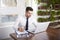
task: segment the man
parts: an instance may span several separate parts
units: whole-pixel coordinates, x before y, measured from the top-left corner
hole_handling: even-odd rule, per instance
[[[36,22],[34,18],[33,17],[32,12],[33,14],[33,9],[30,7],[26,7],[25,15],[23,16],[19,16],[17,20],[16,19],[15,27],[18,27],[19,32],[20,31],[24,31],[24,30],[32,32],[35,31],[36,27]]]

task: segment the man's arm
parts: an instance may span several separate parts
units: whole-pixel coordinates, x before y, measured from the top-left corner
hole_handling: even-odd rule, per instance
[[[18,15],[18,17],[15,22],[14,24],[14,28],[17,30],[19,22],[20,24],[21,22],[20,21],[20,17],[22,16]]]
[[[37,27],[37,23],[36,19],[34,19],[32,24],[36,27]]]
[[[37,25],[37,23],[35,19],[31,19],[33,20],[31,22],[33,23],[29,25],[29,30],[27,31],[31,32],[35,32]]]

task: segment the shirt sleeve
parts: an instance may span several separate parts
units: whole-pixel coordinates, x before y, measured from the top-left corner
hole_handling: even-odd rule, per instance
[[[14,27],[17,31],[19,25],[20,27],[21,25],[21,16],[19,15],[14,24]]]
[[[31,22],[32,22],[29,26],[29,30],[27,31],[31,32],[35,31],[37,26],[37,23],[35,19],[33,18]]]
[[[33,23],[32,24],[36,27],[37,27],[37,23],[36,19],[33,19]]]

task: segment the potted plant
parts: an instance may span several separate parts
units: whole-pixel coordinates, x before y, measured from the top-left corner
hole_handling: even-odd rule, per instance
[[[38,3],[38,5],[41,1],[42,0],[36,0]]]
[[[49,11],[42,11],[38,10],[37,13],[38,16],[42,16],[41,15],[43,16],[46,15],[50,15]]]
[[[37,21],[40,22],[47,22],[48,20],[48,18],[38,18]]]
[[[60,15],[60,10],[55,14]]]
[[[53,9],[55,9],[57,5],[58,6],[60,6],[60,1],[60,0],[49,0],[48,2],[48,6],[52,5]],[[59,10],[60,7],[59,8],[57,7]]]

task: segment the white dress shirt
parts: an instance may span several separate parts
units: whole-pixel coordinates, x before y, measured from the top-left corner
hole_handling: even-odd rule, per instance
[[[19,27],[26,27],[26,16],[21,16],[19,15],[15,23],[14,27],[18,28]],[[32,15],[28,20],[28,31],[33,32],[31,31],[35,31],[37,23],[34,17]]]

